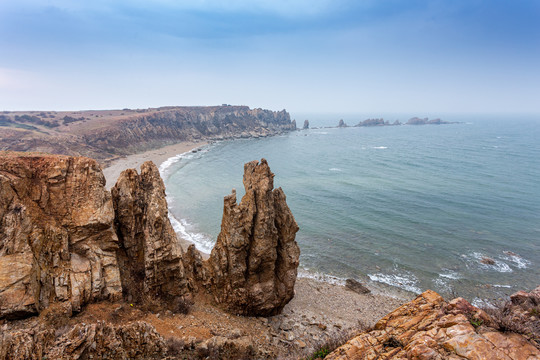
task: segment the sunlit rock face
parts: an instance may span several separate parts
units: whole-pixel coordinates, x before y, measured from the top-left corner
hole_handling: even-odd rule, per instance
[[[105,180],[98,164],[92,159],[61,156],[32,156],[2,155],[0,161],[0,317],[15,318],[27,316],[38,312],[54,303],[63,303],[68,311],[79,311],[85,303],[102,299],[115,299],[121,297],[121,286],[116,254],[118,240],[113,227],[114,211],[110,193],[104,189]]]

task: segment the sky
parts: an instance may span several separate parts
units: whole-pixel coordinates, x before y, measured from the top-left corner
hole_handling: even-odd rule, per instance
[[[540,0],[227,0],[0,0],[0,110],[71,110],[141,108],[175,105],[218,105],[223,103],[301,112],[449,112],[540,113]]]

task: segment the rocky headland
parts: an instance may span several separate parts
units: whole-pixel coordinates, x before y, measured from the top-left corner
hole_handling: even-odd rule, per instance
[[[345,288],[296,277],[300,251],[294,237],[298,228],[281,189],[273,187],[273,174],[265,160],[246,163],[244,169],[245,194],[238,204],[235,192],[225,197],[221,232],[209,258],[205,260],[192,246],[183,251],[169,221],[164,186],[156,166],[148,161],[139,170],[124,170],[110,193],[105,187],[105,180],[99,164],[93,159],[66,156],[5,153],[0,155],[0,359],[156,359],[209,358],[213,359],[308,358],[316,351],[324,352],[357,335],[326,358],[338,359],[536,359],[540,357],[537,326],[539,318],[540,290],[516,293],[501,313],[483,311],[460,299],[447,301],[429,290],[408,303],[379,296],[352,282]]]
[[[203,107],[168,107],[144,109],[102,110],[95,110],[71,112],[58,112],[54,111],[40,112],[3,112],[0,116],[0,151],[35,151],[56,154],[91,157],[103,163],[119,157],[182,142],[196,142],[240,138],[263,137],[296,130],[296,123],[285,110],[275,111],[260,109],[251,109],[246,106],[223,105]]]

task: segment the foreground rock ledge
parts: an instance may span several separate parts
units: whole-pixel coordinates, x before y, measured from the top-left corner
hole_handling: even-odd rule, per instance
[[[424,360],[462,359],[517,360],[527,360],[540,359],[540,351],[522,336],[511,332],[499,332],[492,318],[483,311],[473,306],[462,298],[457,298],[447,303],[435,292],[428,290],[412,301],[403,305],[380,320],[372,330],[360,334],[330,354],[324,359],[335,360],[413,359]]]

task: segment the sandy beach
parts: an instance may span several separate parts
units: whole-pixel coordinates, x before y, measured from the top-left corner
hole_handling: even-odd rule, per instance
[[[181,142],[176,144],[170,145],[157,149],[147,151],[127,156],[114,161],[109,164],[103,170],[106,180],[106,188],[109,189],[113,187],[122,171],[129,168],[134,168],[139,171],[142,164],[147,161],[153,161],[158,167],[166,160],[176,155],[184,153],[203,146],[207,144],[207,142]]]

